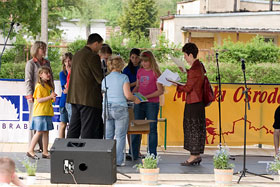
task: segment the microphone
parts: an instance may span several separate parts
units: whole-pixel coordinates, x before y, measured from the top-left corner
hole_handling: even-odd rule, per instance
[[[241,59],[242,65],[242,71],[245,72],[245,60],[243,59]]]

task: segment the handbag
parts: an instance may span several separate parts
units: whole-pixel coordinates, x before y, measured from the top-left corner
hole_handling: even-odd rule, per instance
[[[213,101],[215,100],[215,97],[213,89],[209,81],[207,76],[205,74],[204,78],[203,93],[203,101],[205,105],[205,107],[210,106]]]

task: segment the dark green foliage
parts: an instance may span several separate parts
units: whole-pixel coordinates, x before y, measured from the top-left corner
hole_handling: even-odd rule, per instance
[[[73,55],[79,50],[85,46],[87,42],[85,41],[87,40],[83,40],[79,39],[80,40],[77,40],[73,42],[68,45],[68,52],[71,52]]]
[[[59,80],[59,73],[62,69],[61,56],[62,56],[60,48],[54,47],[48,47],[48,60],[50,61],[53,73],[54,78],[55,80]],[[57,43],[56,45],[58,45]]]
[[[0,25],[2,29],[4,22],[5,24],[5,31],[7,34],[10,27],[11,20],[8,20],[12,14],[12,20],[17,23],[20,23],[22,28],[19,34],[26,34],[35,38],[41,31],[41,0],[11,0],[4,2],[0,1]],[[67,9],[72,7],[80,0],[48,0],[48,15],[49,15],[48,19],[49,38],[59,35],[60,31],[56,28],[60,23],[60,19],[64,16],[60,14],[62,8]],[[12,33],[11,38],[16,34]]]
[[[219,57],[220,62],[239,63],[241,59],[244,59],[247,64],[266,63],[280,63],[280,48],[273,44],[273,42],[265,42],[263,37],[259,36],[257,36],[251,40],[247,43],[238,42],[236,43],[232,42],[230,39],[224,40],[224,44],[221,46],[215,46],[215,50],[220,50]]]
[[[19,63],[23,61],[25,61],[26,55],[29,51],[26,51],[26,47],[25,46],[27,43],[24,38],[20,35],[17,35],[16,38],[16,42],[13,44],[14,46],[10,48],[6,48],[2,57],[1,63],[9,63],[7,62]]]
[[[1,65],[0,78],[3,79],[24,79],[25,67],[26,62],[23,62],[19,63],[6,63]]]
[[[114,54],[120,55],[126,62],[128,62],[130,50],[133,48],[137,48],[144,49],[151,48],[151,44],[147,38],[143,37],[138,40],[138,41],[134,38],[127,40],[124,36],[119,33],[117,33],[112,35],[108,41],[105,42],[108,43],[110,45],[113,51],[113,55]]]
[[[137,41],[135,38],[130,39],[126,39],[125,36],[124,36],[119,33],[117,33],[112,35],[108,41],[106,41],[111,47],[113,51],[114,54],[117,54],[122,56],[125,60],[126,61],[128,61],[129,55],[130,50],[133,48],[139,48],[143,51],[144,50],[151,50],[155,56],[155,57],[159,63],[163,63],[168,61],[168,55],[171,54],[176,57],[182,54],[180,50],[178,50],[178,48],[182,48],[178,45],[176,46],[175,44],[171,43],[167,40],[165,39],[163,35],[159,36],[158,42],[157,43],[155,47],[152,47],[152,46],[148,39],[144,37],[140,38],[141,39]]]
[[[118,21],[120,17],[122,10],[122,4],[123,6],[122,0],[103,0],[100,2],[101,10],[102,14],[100,16],[104,19],[108,20],[108,21],[107,25],[114,26],[118,26]]]
[[[280,82],[280,67],[278,64],[272,63],[261,63],[259,64],[247,64],[246,67],[246,78],[248,83],[256,83],[279,84]],[[243,83],[244,81],[243,74],[241,66],[241,63],[237,64],[229,63],[220,63],[220,68],[221,82],[224,83]],[[217,68],[215,63],[205,63],[205,66],[207,71],[207,75],[211,83],[212,82],[217,82],[216,78],[217,74]]]
[[[123,10],[123,13],[120,19],[119,24],[121,28],[124,33],[130,36],[130,38],[134,38],[138,40],[144,36],[147,37],[149,36],[149,32],[148,28],[152,28],[158,26],[156,25],[157,13],[157,8],[155,5],[155,1],[153,0],[130,0]]]
[[[177,57],[184,54],[179,50],[177,50],[183,48],[179,45],[175,45],[174,43],[169,44],[171,43],[166,39],[164,35],[160,35],[158,39],[154,50],[153,51],[153,52],[155,56],[159,62],[164,62],[168,61],[168,57],[170,54],[176,57]]]

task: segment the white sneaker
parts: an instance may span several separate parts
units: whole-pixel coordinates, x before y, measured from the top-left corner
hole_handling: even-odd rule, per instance
[[[118,167],[122,167],[125,166],[125,162],[123,162],[119,165],[117,164]]]

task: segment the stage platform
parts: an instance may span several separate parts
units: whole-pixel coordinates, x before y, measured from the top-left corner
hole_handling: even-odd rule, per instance
[[[202,163],[198,166],[181,166],[180,163],[187,159],[187,152],[180,147],[169,147],[165,150],[159,146],[158,151],[161,158],[159,164],[160,169],[159,182],[159,186],[208,186],[206,187],[215,186],[212,161],[213,155],[217,148],[215,147],[207,147],[203,156],[202,154]],[[242,177],[241,182],[237,184],[240,174],[234,175],[232,186],[248,187],[255,187],[268,186],[273,187],[280,186],[278,176],[267,173],[266,162],[274,161],[273,160],[274,149],[270,146],[259,148],[256,146],[248,146],[247,151],[246,168],[251,172],[259,174],[270,174],[266,175],[275,179],[271,180],[262,177],[246,174],[246,177]],[[137,170],[133,166],[141,161],[126,161],[126,166],[122,167],[118,167],[118,171],[130,176],[130,179],[120,174],[117,175],[118,180],[113,186],[119,187],[122,186],[141,186],[140,176]],[[27,144],[0,143],[0,156],[7,156],[13,159],[16,163],[16,167],[21,171],[24,171],[20,161],[24,159],[27,148]],[[84,185],[50,184],[50,160],[44,159],[39,159],[38,164],[37,179],[36,184],[32,186],[75,186],[99,186],[97,185]],[[232,162],[235,166],[235,172],[241,171],[243,168],[243,147],[231,147],[230,151],[233,159]],[[18,172],[19,176],[24,178],[23,181],[25,182],[26,174]],[[142,147],[141,151],[144,155],[146,147]],[[41,153],[37,155],[41,158]]]

